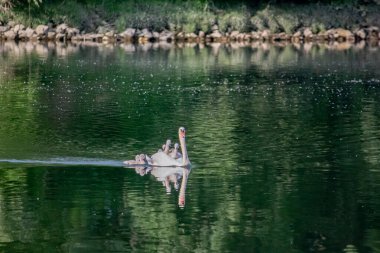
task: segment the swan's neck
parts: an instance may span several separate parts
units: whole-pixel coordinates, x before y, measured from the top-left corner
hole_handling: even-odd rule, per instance
[[[185,138],[180,138],[181,150],[182,152],[183,166],[187,166],[190,165],[190,161],[189,160],[187,151]]]
[[[166,142],[164,151],[165,153],[169,153],[170,143],[170,142],[168,139],[167,142]]]

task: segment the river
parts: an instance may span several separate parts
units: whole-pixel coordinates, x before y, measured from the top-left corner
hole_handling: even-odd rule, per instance
[[[0,50],[0,252],[261,252],[380,252],[380,49],[366,45],[352,46],[307,44],[303,45],[268,44],[230,45],[216,44],[204,46],[195,44],[171,45],[75,45],[2,42]],[[156,170],[123,167],[122,161],[132,159],[139,153],[152,154],[169,138],[178,142],[178,129],[181,125],[187,128],[187,147],[192,165],[191,169]]]

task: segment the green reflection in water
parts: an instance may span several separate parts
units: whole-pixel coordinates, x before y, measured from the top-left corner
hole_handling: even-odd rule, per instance
[[[328,46],[291,46],[279,47],[257,44],[236,48],[230,46],[151,48],[129,46],[101,47],[5,43],[1,45],[0,66],[0,183],[0,249],[7,252],[119,252],[131,251],[300,252],[339,252],[345,251],[378,252],[379,205],[380,109],[380,88],[379,53],[372,48],[333,50]],[[170,195],[161,181],[151,173],[142,177],[132,169],[120,167],[118,163],[139,153],[153,154],[167,138],[176,139],[177,128],[182,125],[187,127],[189,155],[194,166],[188,177],[185,208],[179,208],[180,189],[171,188]],[[11,159],[27,162],[16,164],[3,161]],[[42,160],[45,164],[35,164],[27,160]]]

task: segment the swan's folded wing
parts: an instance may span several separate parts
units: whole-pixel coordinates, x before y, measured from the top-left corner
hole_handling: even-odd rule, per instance
[[[170,157],[170,156],[163,152],[158,152],[154,154],[153,153],[152,157],[151,157],[153,161],[153,165],[160,166],[180,166],[183,164],[176,160]]]

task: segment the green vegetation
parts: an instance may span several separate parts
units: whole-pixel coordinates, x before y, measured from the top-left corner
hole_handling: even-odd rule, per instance
[[[353,28],[362,24],[380,26],[380,0],[361,2],[361,0],[307,1],[260,1],[253,3],[246,1],[214,1],[204,0],[170,1],[157,0],[151,1],[143,1],[131,0],[127,1],[113,0],[109,1],[91,0],[76,1],[72,0],[17,0],[0,0],[0,21],[4,23],[10,20],[34,27],[40,24],[46,24],[50,23],[57,24],[64,22],[86,32],[93,32],[99,29],[113,30],[120,32],[129,27],[141,29],[145,27],[158,32],[166,29],[178,32],[197,32],[201,30],[207,32],[213,24],[218,24],[221,32],[237,30],[242,32],[247,31],[268,29],[273,32],[282,32],[291,33],[301,27],[311,27],[313,32],[323,31],[332,27]]]

